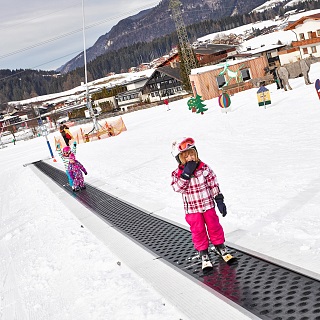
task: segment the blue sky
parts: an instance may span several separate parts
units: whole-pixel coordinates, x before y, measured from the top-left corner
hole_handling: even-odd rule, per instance
[[[59,67],[75,56],[83,50],[83,39],[82,28],[83,24],[82,5],[82,0],[57,0],[53,1],[31,0],[26,1],[18,0],[9,0],[0,12],[0,37],[1,41],[0,60],[0,69],[32,69],[53,70]],[[86,48],[91,47],[100,36],[106,33],[121,20],[142,10],[156,6],[160,2],[155,0],[136,1],[118,0],[115,6],[115,1],[107,0],[84,0],[85,36]]]

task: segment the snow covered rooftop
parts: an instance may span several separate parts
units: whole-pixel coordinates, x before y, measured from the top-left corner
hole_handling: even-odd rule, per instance
[[[101,88],[106,87],[112,87],[121,84],[125,83],[127,84],[138,79],[151,76],[155,69],[148,69],[143,71],[132,73],[126,73],[113,75],[95,80],[88,83],[89,89]],[[7,103],[10,105],[24,105],[34,103],[45,102],[50,101],[50,103],[57,103],[65,101],[68,99],[75,99],[80,93],[84,93],[86,90],[86,86],[82,83],[81,85],[72,89],[63,92],[52,94],[40,96],[24,100],[18,101],[14,101]]]

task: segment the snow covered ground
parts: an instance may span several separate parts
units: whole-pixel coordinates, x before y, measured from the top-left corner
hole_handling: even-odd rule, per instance
[[[170,175],[177,165],[171,154],[171,142],[178,137],[187,136],[194,137],[201,159],[210,165],[216,172],[229,214],[221,220],[229,242],[289,263],[319,275],[320,253],[320,172],[320,102],[313,85],[306,86],[302,77],[290,81],[293,91],[276,90],[275,83],[269,86],[272,103],[266,108],[257,106],[256,88],[231,96],[231,109],[226,113],[221,112],[216,98],[205,102],[209,110],[202,115],[193,113],[187,108],[187,99],[170,103],[170,112],[165,105],[122,115],[128,130],[115,137],[78,146],[77,159],[83,163],[88,172],[87,180],[96,178],[109,185],[111,191],[118,194],[135,205],[186,226],[180,195],[172,192]],[[123,263],[119,266],[119,258],[85,228],[80,228],[78,219],[68,207],[34,172],[31,167],[22,164],[50,157],[45,138],[41,137],[27,141],[19,141],[0,150],[1,181],[0,186],[0,319],[80,320],[129,319],[186,319],[182,310],[178,310],[155,291],[149,283],[139,277]],[[311,65],[310,78],[313,82],[320,76],[320,63]],[[63,168],[58,157],[56,166]],[[49,139],[53,147],[53,133]]]

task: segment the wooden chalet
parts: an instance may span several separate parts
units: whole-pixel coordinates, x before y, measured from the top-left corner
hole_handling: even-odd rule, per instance
[[[266,57],[258,57],[256,58],[250,58],[241,60],[237,60],[221,63],[215,65],[197,68],[191,71],[190,79],[194,95],[199,94],[205,100],[207,100],[218,97],[223,92],[227,92],[228,94],[232,94],[258,86],[262,82],[273,81],[272,76],[265,76],[265,72],[264,70],[268,65]]]

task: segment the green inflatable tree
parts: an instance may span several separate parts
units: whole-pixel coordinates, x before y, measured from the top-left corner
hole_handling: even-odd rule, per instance
[[[195,98],[195,108],[197,109],[196,113],[200,113],[202,114],[209,109],[205,108],[206,105],[204,104],[201,96],[197,94]]]

